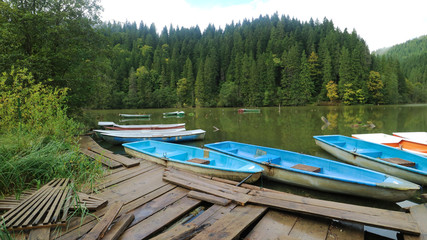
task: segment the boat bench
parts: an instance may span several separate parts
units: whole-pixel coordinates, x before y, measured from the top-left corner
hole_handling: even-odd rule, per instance
[[[175,158],[180,157],[185,157],[187,156],[187,152],[181,151],[177,150],[179,151],[175,151],[168,153],[167,153],[165,157],[168,158],[173,158],[171,157]]]
[[[277,156],[278,155],[268,154],[264,154],[266,155],[259,156],[254,158],[258,161],[262,161],[271,163],[275,164],[279,164],[281,160],[281,157]]]
[[[211,160],[196,158],[192,158],[194,159],[190,159],[186,161],[189,162],[201,164],[209,165],[210,161]]]
[[[156,148],[157,147],[147,147],[145,148],[141,148],[142,151],[151,152],[155,152]]]
[[[413,162],[399,158],[381,158],[381,160],[382,160],[396,164],[408,167],[415,167],[416,164]]]
[[[238,149],[236,148],[228,148],[230,149],[225,149],[227,152],[237,154],[238,153]]]
[[[322,169],[317,167],[301,164],[297,164],[291,167],[292,168],[306,171],[319,173],[321,170]]]

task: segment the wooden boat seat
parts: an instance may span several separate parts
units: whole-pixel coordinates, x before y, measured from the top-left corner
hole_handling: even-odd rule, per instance
[[[381,160],[382,160],[396,164],[409,167],[415,167],[415,163],[410,161],[405,160],[400,158],[381,158]]]
[[[201,164],[209,165],[210,161],[210,160],[196,158],[192,158],[194,159],[190,159],[186,161],[191,162]]]
[[[306,171],[313,172],[318,172],[316,173],[320,172],[321,168],[311,166],[302,164],[297,164],[293,166],[292,167],[292,168]]]

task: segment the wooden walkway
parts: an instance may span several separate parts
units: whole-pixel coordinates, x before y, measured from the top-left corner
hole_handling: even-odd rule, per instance
[[[17,238],[42,239],[62,239],[101,239],[143,239],[309,239],[364,239],[364,224],[397,231],[403,234],[404,239],[427,239],[427,205],[419,205],[412,207],[410,213],[391,211],[302,197],[294,195],[261,188],[246,184],[236,188],[235,183],[227,180],[204,177],[169,169],[144,160],[137,160],[139,164],[131,164],[135,159],[125,160],[129,167],[122,163],[123,156],[116,157],[109,151],[109,159],[118,162],[119,167],[109,165],[110,170],[98,185],[96,193],[87,193],[96,199],[108,200],[108,205],[93,212],[93,216],[88,216],[81,222],[81,217],[74,217],[66,227],[53,228],[49,231],[32,232],[28,235],[16,235]],[[99,151],[106,153],[96,143],[87,138],[82,141],[83,153],[99,158]],[[114,223],[108,231],[109,223]],[[106,160],[106,165],[112,162]]]

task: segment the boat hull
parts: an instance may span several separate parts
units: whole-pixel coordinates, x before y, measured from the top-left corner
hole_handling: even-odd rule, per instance
[[[243,172],[228,171],[217,169],[213,169],[196,166],[178,162],[170,161],[163,159],[151,156],[147,154],[128,148],[124,145],[125,152],[130,155],[139,158],[159,164],[167,167],[171,167],[188,171],[191,171],[198,174],[227,179],[240,182],[241,181],[248,177],[251,173]],[[261,172],[257,172],[252,174],[253,175],[244,182],[248,183],[252,183],[257,181],[261,177]]]
[[[260,166],[264,168],[263,175],[264,176],[271,180],[284,183],[322,191],[342,194],[353,195],[362,197],[366,197],[389,201],[400,201],[405,200],[413,196],[418,189],[400,189],[386,188],[378,186],[363,185],[352,182],[348,182],[302,174],[297,172],[289,171],[285,169],[276,168],[258,164]]]
[[[188,135],[177,136],[155,137],[156,136],[150,137],[122,137],[106,135],[102,135],[102,138],[106,141],[110,143],[115,145],[119,145],[124,143],[140,141],[148,140],[152,140],[168,142],[177,142],[192,141],[203,140],[205,136],[205,132],[201,133],[200,133]]]
[[[382,161],[374,161],[367,157],[361,156],[361,155],[348,152],[331,145],[319,140],[315,139],[315,143],[320,147],[334,156],[348,163],[366,168],[385,173],[416,183],[423,185],[427,185],[427,176],[420,174],[416,172],[411,172],[406,170],[387,163]]]

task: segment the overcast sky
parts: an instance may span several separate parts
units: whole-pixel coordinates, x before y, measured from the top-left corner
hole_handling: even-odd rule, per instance
[[[356,1],[334,0],[213,0],[100,0],[104,10],[102,14],[102,20],[106,21],[110,20],[136,22],[142,21],[149,26],[151,23],[155,23],[156,27],[159,32],[166,26],[192,27],[198,25],[202,31],[212,22],[216,27],[223,27],[233,21],[237,22],[246,19],[256,18],[261,15],[271,15],[276,12],[280,15],[284,14],[306,22],[311,18],[321,20],[325,17],[334,22],[335,26],[343,30],[347,28],[350,33],[354,29],[365,40],[371,51],[392,46],[423,35],[427,35],[427,0],[360,0]]]

